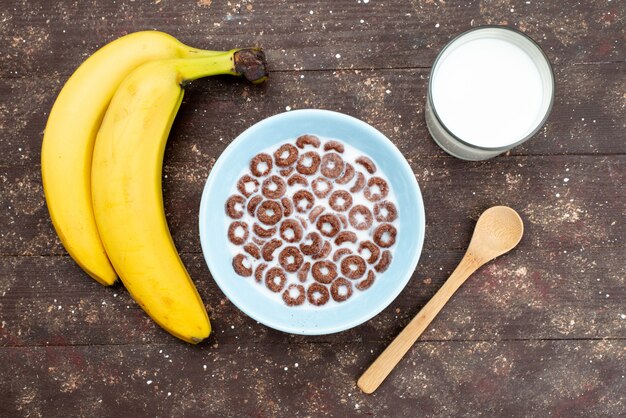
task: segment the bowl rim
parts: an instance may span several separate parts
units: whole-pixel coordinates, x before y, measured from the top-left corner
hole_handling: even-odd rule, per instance
[[[276,114],[261,120],[249,127],[241,133],[228,145],[217,159],[210,172],[203,189],[199,210],[199,232],[203,256],[213,279],[222,293],[240,310],[254,320],[268,327],[284,332],[299,335],[326,335],[344,331],[362,324],[373,318],[389,306],[406,287],[416,268],[423,249],[423,243],[425,235],[425,212],[422,194],[414,173],[404,156],[391,140],[378,130],[364,121],[343,113],[322,109],[299,109]],[[300,327],[276,323],[271,319],[261,317],[240,304],[236,297],[232,298],[229,291],[224,289],[220,284],[220,280],[213,273],[217,268],[214,258],[208,253],[208,231],[206,227],[204,214],[208,211],[209,202],[208,191],[212,189],[217,178],[217,174],[238,143],[254,137],[254,133],[268,124],[272,124],[281,119],[288,120],[292,118],[311,115],[320,116],[332,119],[345,124],[356,124],[366,131],[373,137],[377,137],[388,149],[398,163],[398,167],[410,181],[416,195],[417,207],[413,208],[413,212],[418,224],[417,228],[418,236],[413,238],[416,242],[416,250],[412,255],[402,278],[391,292],[376,307],[360,315],[355,315],[351,320],[343,322],[338,326],[332,323],[328,326],[304,329]]]

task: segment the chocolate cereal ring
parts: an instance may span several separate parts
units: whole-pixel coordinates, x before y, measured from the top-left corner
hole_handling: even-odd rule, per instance
[[[279,239],[273,239],[269,241],[263,246],[263,247],[261,251],[263,259],[268,262],[273,261],[274,257],[273,255],[274,251],[282,245],[282,241]]]
[[[357,193],[361,191],[365,186],[366,182],[365,176],[360,171],[359,173],[358,171],[356,180],[354,184],[349,190],[352,193]]]
[[[361,257],[357,255],[351,255],[344,258],[341,262],[341,271],[342,275],[348,278],[353,280],[361,278],[366,272],[366,267],[365,260]]]
[[[333,237],[339,233],[341,229],[341,224],[339,219],[336,215],[330,214],[321,215],[317,220],[316,226],[321,234],[327,237]]]
[[[343,153],[345,150],[344,145],[337,141],[331,140],[326,143],[325,143],[323,148],[325,151],[329,151],[333,150],[339,153]]]
[[[318,216],[324,211],[324,207],[320,205],[316,206],[311,210],[311,211],[308,216],[309,221],[312,223],[314,223]]]
[[[324,176],[329,178],[334,179],[338,177],[342,174],[344,167],[344,162],[340,155],[336,153],[332,152],[324,155],[321,160],[321,172]]]
[[[352,296],[353,291],[351,282],[345,279],[340,277],[333,282],[330,287],[330,292],[333,299],[338,302],[342,302],[346,300]]]
[[[321,162],[321,158],[317,152],[309,151],[302,154],[298,160],[296,167],[296,169],[300,174],[307,175],[312,175],[316,173],[318,169]]]
[[[272,157],[268,154],[264,153],[260,153],[251,159],[249,166],[251,172],[254,176],[259,177],[265,176],[271,172],[273,166]]]
[[[303,262],[303,258],[302,254],[299,249],[295,246],[288,246],[281,250],[279,254],[279,261],[284,270],[288,272],[293,273],[297,272],[301,266]]]
[[[311,269],[312,277],[317,281],[324,284],[330,284],[337,276],[337,268],[335,264],[330,261],[325,260],[321,261],[318,261],[313,264]]]
[[[294,243],[298,242],[302,239],[303,235],[303,228],[297,220],[291,219],[287,219],[282,222],[280,229],[280,235],[282,239],[288,243]]]
[[[259,188],[259,184],[258,180],[247,174],[246,174],[240,178],[237,184],[237,187],[241,194],[242,194],[246,197],[250,197],[253,194],[257,192]]]
[[[231,243],[237,245],[241,245],[245,243],[249,235],[249,231],[247,223],[239,221],[235,221],[230,224],[228,231],[228,237]],[[240,234],[237,234],[238,229],[244,231]]]
[[[351,194],[344,190],[335,190],[331,195],[329,199],[329,204],[332,209],[338,212],[342,212],[348,210],[352,206],[353,200]]]
[[[262,193],[266,198],[271,199],[278,199],[282,197],[285,193],[286,189],[286,183],[281,176],[273,175],[264,180],[261,187]]]
[[[388,201],[381,201],[374,204],[374,218],[379,222],[392,222],[396,219],[398,214],[396,207],[392,202]]]
[[[282,295],[283,301],[289,306],[297,306],[303,304],[306,298],[306,294],[304,286],[297,284],[291,283],[287,288]]]
[[[339,213],[337,215],[341,221],[344,228],[348,229],[348,222],[346,216],[343,214]]]
[[[311,185],[313,192],[315,196],[321,199],[326,197],[332,191],[333,187],[332,183],[327,179],[323,177],[319,177],[312,181]]]
[[[386,181],[379,177],[373,177],[368,180],[367,185],[364,191],[364,196],[370,201],[375,202],[385,198],[389,192],[389,187]],[[378,191],[372,191],[377,187]]]
[[[339,233],[335,239],[335,245],[339,246],[346,242],[356,243],[357,241],[357,236],[354,232],[350,231],[343,231]]]
[[[265,244],[266,241],[254,236],[251,238],[254,243],[261,247]]]
[[[244,251],[245,251],[249,254],[256,259],[259,259],[261,256],[261,252],[259,247],[253,243],[247,243],[247,244],[243,246]]]
[[[320,140],[317,136],[311,135],[302,135],[296,139],[296,144],[299,148],[303,149],[306,145],[314,146],[312,147],[318,148],[320,145]]]
[[[243,196],[237,195],[231,195],[227,200],[225,206],[225,211],[227,215],[233,219],[240,219],[244,215],[243,206],[244,208],[245,199]]]
[[[257,210],[257,217],[262,224],[270,225],[274,225],[279,222],[282,217],[282,208],[281,204],[276,201],[270,200],[264,200],[259,206]]]
[[[369,158],[365,156],[359,156],[355,161],[356,164],[359,164],[365,168],[369,174],[374,174],[377,170],[376,166],[373,161]]]
[[[397,231],[393,225],[387,223],[383,223],[378,226],[374,231],[373,236],[373,241],[380,247],[385,248],[389,248],[395,244]]]
[[[347,255],[352,254],[352,250],[351,250],[347,248],[341,248],[336,250],[332,258],[334,262],[339,262],[339,261],[343,256]]]
[[[314,254],[311,258],[315,260],[319,259],[323,259],[327,258],[332,250],[332,246],[329,241],[325,241],[320,250],[320,252],[315,255]]]
[[[390,251],[388,250],[384,250],[386,251],[383,251],[379,262],[378,263],[374,268],[377,272],[381,273],[387,270],[392,260],[392,256]]]
[[[248,203],[247,208],[247,210],[250,215],[250,216],[254,216],[257,207],[259,203],[263,200],[262,196],[258,195],[256,195],[252,197]]]
[[[306,221],[303,217],[297,216],[296,215],[296,219],[298,219],[305,230],[308,228],[308,225]]]
[[[370,264],[374,264],[378,259],[380,255],[380,250],[378,246],[371,241],[362,241],[359,245],[358,249],[358,253],[362,255],[364,251],[367,251],[369,254],[365,261]]]
[[[268,267],[268,264],[264,263],[260,263],[256,268],[256,269],[254,273],[255,280],[260,283],[261,282],[263,278],[263,274],[264,270]]]
[[[283,177],[289,177],[294,170],[294,169],[293,165],[292,167],[289,167],[279,170],[279,174]]]
[[[374,283],[375,279],[375,274],[373,271],[369,270],[365,279],[364,279],[355,285],[357,289],[362,291],[368,289]]]
[[[299,281],[304,283],[307,279],[308,277],[308,273],[311,267],[311,263],[309,262],[305,262],[298,271],[297,276]]]
[[[273,236],[276,233],[277,229],[276,227],[264,228],[260,225],[256,223],[254,223],[252,228],[254,233],[259,237],[262,238],[269,238]]]
[[[293,212],[293,204],[291,200],[287,197],[283,197],[281,200],[281,203],[283,207],[283,215],[286,217],[290,216]]]
[[[293,164],[298,158],[299,153],[297,148],[290,144],[284,144],[274,152],[274,159],[277,166],[282,167],[287,167]]]
[[[355,205],[350,211],[348,216],[349,220],[351,226],[358,230],[366,230],[370,228],[373,221],[373,217],[371,212],[366,206],[362,205]]]
[[[344,185],[350,182],[354,177],[356,172],[354,168],[351,164],[347,163],[345,165],[345,169],[341,177],[338,178],[334,181],[338,184]]]
[[[266,271],[265,277],[265,283],[269,290],[276,293],[280,292],[284,288],[286,280],[286,275],[284,271],[279,267],[274,267]]]
[[[315,199],[312,193],[306,190],[300,190],[293,194],[293,201],[296,211],[300,213],[305,213],[312,208],[315,202]]]
[[[309,285],[307,292],[307,298],[309,302],[313,305],[317,306],[321,306],[327,303],[330,297],[328,289],[324,285],[319,283],[314,282]]]
[[[322,239],[321,235],[316,232],[309,232],[305,237],[305,241],[300,244],[299,247],[303,254],[311,256],[315,255],[319,253],[322,247]]]
[[[308,182],[305,177],[300,174],[295,173],[287,180],[287,185],[292,186],[295,184],[299,184],[305,187],[308,187]]]
[[[237,274],[244,277],[248,277],[252,275],[252,268],[248,260],[246,255],[242,254],[238,254],[233,258],[232,263],[233,268]]]

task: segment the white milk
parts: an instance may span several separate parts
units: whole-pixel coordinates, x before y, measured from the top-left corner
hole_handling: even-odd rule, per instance
[[[436,141],[447,151],[458,157],[468,159],[485,159],[498,154],[483,155],[467,153],[463,144],[455,144],[454,136],[470,146],[503,150],[531,136],[544,121],[551,106],[553,94],[553,78],[549,63],[537,45],[520,33],[504,28],[486,27],[470,31],[451,42],[441,53],[432,70],[430,83],[429,100],[426,111],[430,131]],[[434,124],[430,118],[438,119]]]

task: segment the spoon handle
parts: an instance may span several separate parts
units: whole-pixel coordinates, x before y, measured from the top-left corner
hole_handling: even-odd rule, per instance
[[[357,382],[358,387],[367,394],[374,392],[408,351],[451,297],[472,273],[483,264],[468,251],[457,267],[443,285],[430,300],[382,353],[363,374]]]

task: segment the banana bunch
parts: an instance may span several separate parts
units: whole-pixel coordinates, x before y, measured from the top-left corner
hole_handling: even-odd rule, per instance
[[[156,323],[175,336],[190,343],[200,342],[210,334],[210,325],[204,305],[176,250],[165,219],[162,196],[161,173],[164,148],[173,122],[183,98],[183,84],[194,79],[219,74],[242,76],[255,83],[264,81],[267,76],[264,53],[259,49],[237,49],[225,52],[201,50],[184,45],[169,35],[155,30],[130,34],[107,44],[84,62],[67,81],[54,104],[47,122],[42,145],[42,174],[45,197],[52,221],[59,238],[70,255],[90,276],[103,285],[113,285],[118,275],[131,295]]]

